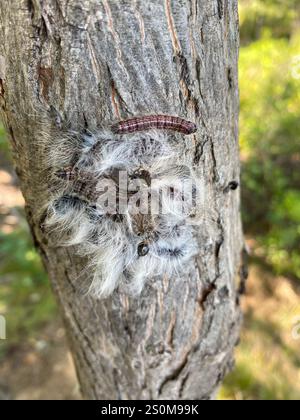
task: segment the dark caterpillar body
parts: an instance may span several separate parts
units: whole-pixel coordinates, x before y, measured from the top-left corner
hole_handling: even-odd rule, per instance
[[[69,183],[73,194],[77,194],[78,196],[83,198],[88,201],[92,202],[96,202],[98,195],[99,197],[99,192],[97,192],[97,180],[90,173],[83,171],[79,171],[76,167],[68,167],[62,168],[55,172],[56,177]]]
[[[186,135],[192,134],[197,131],[197,127],[195,123],[186,120],[179,117],[164,115],[152,115],[146,116],[133,118],[128,120],[121,121],[114,126],[113,127],[113,131],[118,134],[124,134],[131,133],[153,129],[165,130],[169,130],[179,132]]]
[[[78,170],[71,166],[63,168],[62,168],[56,171],[54,174],[57,178],[67,181],[72,181],[78,178]]]

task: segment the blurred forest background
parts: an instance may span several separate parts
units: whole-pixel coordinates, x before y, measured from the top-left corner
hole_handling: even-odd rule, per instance
[[[300,0],[240,0],[241,47],[240,62],[240,80],[241,102],[240,130],[243,188],[243,216],[247,240],[251,253],[248,292],[241,302],[246,316],[240,344],[236,353],[236,369],[226,380],[220,392],[219,399],[242,400],[300,400],[300,188]],[[0,400],[9,397],[20,399],[78,399],[79,395],[72,363],[66,346],[65,333],[43,269],[39,257],[34,249],[24,217],[23,202],[12,167],[8,144],[4,131],[0,127],[0,313],[7,318],[7,333],[9,340],[0,341]]]

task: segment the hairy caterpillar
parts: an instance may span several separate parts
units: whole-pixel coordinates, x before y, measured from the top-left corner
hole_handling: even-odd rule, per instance
[[[119,134],[123,134],[130,133],[152,129],[173,130],[181,133],[186,135],[195,133],[197,131],[197,127],[194,123],[181,118],[172,116],[164,115],[149,115],[151,116],[146,116],[134,118],[120,122],[113,127],[113,131]]]
[[[109,296],[118,286],[129,293],[138,294],[142,291],[146,280],[164,275],[170,276],[180,274],[184,269],[187,261],[197,254],[198,248],[193,224],[189,222],[194,215],[195,204],[196,179],[191,168],[184,160],[184,147],[180,133],[193,132],[191,124],[177,117],[156,116],[120,122],[117,130],[99,130],[93,133],[60,132],[53,137],[49,150],[49,164],[52,176],[50,182],[52,190],[51,200],[46,205],[46,213],[45,228],[54,238],[57,243],[64,246],[76,246],[79,253],[88,257],[91,270],[93,274],[90,290],[98,297]],[[162,128],[174,130],[175,134],[166,133]],[[154,124],[157,130],[152,130]]]

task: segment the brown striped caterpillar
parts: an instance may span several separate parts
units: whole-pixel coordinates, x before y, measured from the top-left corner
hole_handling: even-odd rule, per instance
[[[192,122],[186,120],[179,117],[164,115],[151,115],[149,116],[138,117],[126,120],[121,121],[113,127],[113,131],[119,134],[123,134],[132,133],[140,131],[144,131],[152,129],[166,130],[170,130],[178,132],[187,135],[195,133],[197,130],[197,126]]]
[[[180,118],[157,115],[122,121],[112,130],[98,130],[93,133],[58,132],[53,135],[49,150],[49,166],[52,175],[49,184],[52,190],[51,199],[46,205],[45,229],[55,243],[64,246],[76,246],[79,253],[88,257],[89,269],[92,274],[90,289],[96,297],[106,297],[118,288],[126,293],[139,294],[147,281],[159,281],[162,275],[169,277],[179,275],[186,270],[187,264],[198,252],[195,228],[191,221],[195,216],[195,192],[197,188],[196,178],[185,156],[182,134],[189,134],[195,131],[195,125]],[[164,130],[172,130],[172,135]]]

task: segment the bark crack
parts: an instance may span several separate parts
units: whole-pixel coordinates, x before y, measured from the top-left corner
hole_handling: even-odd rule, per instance
[[[218,14],[220,21],[223,18],[224,10],[223,0],[217,0]],[[224,0],[226,1],[228,0]]]
[[[205,146],[209,142],[211,142],[211,138],[209,136],[205,135],[204,137],[204,141],[199,141],[196,146],[194,156],[194,165],[198,166],[201,159],[203,155]]]
[[[114,22],[112,12],[109,4],[107,0],[103,0],[103,4],[108,20],[108,29],[110,32],[115,42],[114,43],[116,51],[117,56],[117,60],[120,66],[128,77],[129,79],[129,76],[123,61],[123,57],[121,45],[120,38],[117,32],[114,27]]]
[[[174,19],[172,14],[171,1],[169,0],[165,0],[165,10],[170,36],[172,42],[174,53],[175,56],[180,55],[181,51],[180,41],[179,41],[175,25]]]
[[[203,311],[205,311],[206,307],[206,302],[207,304],[208,299],[212,293],[216,290],[216,286],[214,281],[213,283],[208,284],[207,287],[205,287],[202,293],[202,295],[200,299],[199,303]]]
[[[188,357],[192,349],[190,351],[186,353],[182,361],[177,367],[173,368],[171,372],[167,375],[161,383],[158,389],[158,395],[161,395],[165,386],[171,381],[177,380],[180,375],[186,366],[188,361]]]

